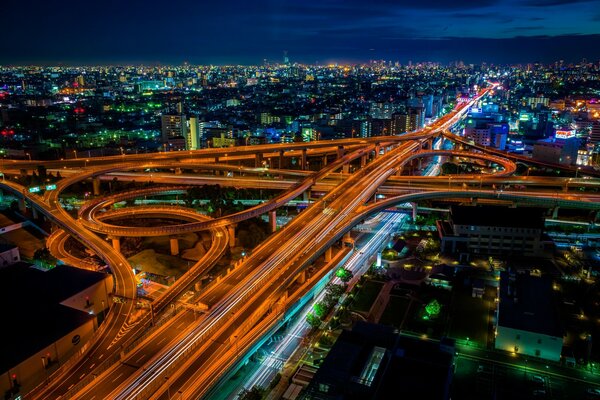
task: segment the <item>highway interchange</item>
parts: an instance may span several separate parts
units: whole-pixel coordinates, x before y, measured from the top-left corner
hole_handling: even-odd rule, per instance
[[[337,242],[355,225],[377,212],[398,204],[436,198],[487,198],[521,204],[530,203],[552,207],[580,207],[599,210],[598,194],[568,190],[581,184],[593,188],[598,180],[527,177],[510,177],[516,169],[515,160],[509,160],[504,153],[476,147],[479,153],[431,149],[433,138],[441,135],[466,147],[474,147],[449,131],[475,101],[488,94],[486,89],[468,104],[463,104],[425,129],[401,136],[283,145],[269,145],[196,151],[183,154],[128,155],[95,159],[75,159],[50,162],[46,168],[78,170],[57,183],[57,189],[40,196],[7,179],[1,183],[3,189],[23,198],[60,228],[47,240],[51,251],[79,267],[94,267],[65,254],[64,243],[71,236],[82,242],[108,265],[115,278],[114,295],[130,301],[113,303],[107,318],[84,349],[52,376],[49,384],[39,386],[25,397],[35,399],[77,398],[88,399],[108,398],[129,399],[166,398],[176,392],[183,398],[198,398],[204,395],[245,349],[251,348],[277,321],[275,309],[289,307],[309,286],[291,294],[286,290],[316,258]],[[103,237],[167,236],[210,229],[213,247],[165,295],[153,303],[152,311],[141,315],[135,307],[136,285],[130,263]],[[170,312],[167,306],[219,259],[229,243],[230,226],[245,219],[271,212],[310,190],[322,191],[326,194],[256,248],[241,266],[202,293],[201,301],[211,307],[207,313],[180,312],[151,328],[153,316]],[[109,211],[113,204],[128,198],[185,190],[185,186],[209,182],[242,187],[259,184],[283,191],[274,198],[240,213],[210,219],[183,207],[148,206]],[[139,182],[146,169],[175,169],[174,173],[156,172],[145,178],[161,185],[94,199],[86,203],[75,219],[61,205],[59,196],[66,188],[82,180],[103,177],[125,179],[129,176]],[[401,176],[402,168],[414,158],[452,156],[478,159],[496,165],[494,171],[485,175],[441,177]],[[131,214],[138,216],[168,216],[180,220],[179,224],[148,228],[119,226],[110,222]],[[35,168],[39,162],[4,160],[0,166],[6,176],[22,169]],[[304,168],[304,162],[313,157],[321,158],[332,153],[336,159],[315,172]],[[300,172],[282,168],[284,158],[301,159]],[[271,179],[260,178],[266,169],[258,167],[265,158],[280,168],[270,168]],[[190,175],[181,173],[182,169],[221,172],[223,176]],[[361,167],[351,174],[347,166],[358,159]],[[228,163],[255,162],[254,169]],[[503,185],[513,185],[513,190],[502,189]],[[380,193],[386,198],[373,201]]]

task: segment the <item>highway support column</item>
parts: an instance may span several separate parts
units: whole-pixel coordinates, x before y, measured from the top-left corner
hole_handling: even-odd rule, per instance
[[[558,218],[559,206],[557,206],[553,208],[552,213],[552,218],[554,219]]]
[[[35,208],[32,204],[31,208],[32,214],[32,218],[35,220],[37,220],[39,216],[39,212],[38,212],[37,208]]]
[[[307,149],[305,148],[302,149],[301,162],[301,170],[306,170],[307,168]]]
[[[26,213],[27,208],[26,205],[25,198],[23,197],[21,198],[19,198],[18,205],[19,210],[22,214]]]
[[[337,151],[337,155],[336,159],[339,159],[343,157],[345,152],[344,146],[338,146]]]
[[[94,196],[98,196],[101,195],[101,190],[100,179],[97,177],[93,177],[92,180],[93,194]]]
[[[375,146],[375,155],[374,157],[375,159],[378,158],[381,150],[381,146],[380,143],[376,143]]]
[[[262,167],[263,157],[262,153],[256,153],[255,156],[255,168],[259,168]]]
[[[277,210],[272,210],[271,212],[270,210],[268,215],[269,221],[269,225],[271,233],[275,232],[277,228],[276,211]]]
[[[415,202],[411,202],[412,210],[412,216],[413,224],[416,219],[418,215],[418,210],[417,203]]]
[[[170,249],[171,255],[173,255],[174,256],[179,254],[179,247],[178,238],[175,236],[171,236],[169,237],[170,243]]]
[[[342,168],[342,172],[345,174],[348,174],[349,172],[349,167],[350,167],[349,163],[345,163],[347,164],[344,164]]]
[[[280,150],[279,153],[279,160],[278,167],[279,169],[283,169],[284,159],[284,150]]]
[[[332,259],[332,247],[329,247],[325,252],[325,262],[330,262]]]
[[[366,166],[367,161],[367,157],[366,155],[362,155],[360,159],[360,167],[362,168]]]
[[[120,246],[120,237],[112,236],[108,237],[111,239],[112,245],[114,249],[118,252],[120,252],[121,251]]]
[[[306,273],[304,269],[299,275],[298,275],[296,280],[298,284],[301,284],[305,283],[306,279]]]
[[[235,247],[236,238],[235,235],[236,224],[232,224],[228,226],[227,227],[229,239],[229,247],[231,248]]]

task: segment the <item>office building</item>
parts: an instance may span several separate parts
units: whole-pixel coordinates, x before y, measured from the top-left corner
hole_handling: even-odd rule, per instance
[[[526,273],[518,274],[503,271],[500,278],[499,299],[497,306],[497,315],[495,348],[509,352],[540,358],[556,362],[560,360],[563,344],[563,332],[560,324],[554,297],[552,280],[546,276],[532,276]]]
[[[544,238],[543,234],[545,217],[543,209],[533,208],[511,208],[499,206],[464,206],[454,205],[450,208],[449,221],[437,221],[438,232],[441,242],[441,250],[445,253],[459,254],[461,258],[469,259],[470,254],[532,256],[542,256],[545,251],[550,249],[552,242]]]
[[[177,151],[186,149],[188,128],[185,115],[161,115],[161,122],[162,142],[166,151]]]
[[[450,385],[453,375],[453,365],[455,350],[453,341],[445,338],[438,342],[403,336],[395,333],[392,327],[362,322],[357,322],[351,331],[347,330],[343,331],[310,382],[305,392],[300,395],[300,399],[323,400],[348,400],[404,398],[419,398],[433,400],[449,399]]]

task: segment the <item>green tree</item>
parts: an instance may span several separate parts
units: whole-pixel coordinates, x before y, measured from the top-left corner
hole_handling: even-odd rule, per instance
[[[313,328],[318,328],[321,324],[321,319],[314,314],[315,313],[309,312],[306,318],[307,323]]]
[[[336,275],[342,282],[347,283],[352,279],[353,275],[351,271],[342,267],[336,271]]]

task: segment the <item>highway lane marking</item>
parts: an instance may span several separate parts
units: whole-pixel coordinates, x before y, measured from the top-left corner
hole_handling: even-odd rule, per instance
[[[176,326],[176,329],[180,329],[181,326],[184,325],[184,322],[181,322],[180,324]]]
[[[168,338],[164,337],[163,336],[163,340],[162,338],[159,342],[156,343],[159,344],[166,340]]]
[[[136,359],[136,363],[139,363],[146,355],[145,354],[143,355],[137,360]]]
[[[124,373],[120,373],[116,378],[112,380],[113,383],[119,379],[123,374]]]
[[[83,373],[79,378],[80,381],[86,374],[87,373]]]
[[[69,386],[68,389],[69,390],[75,385],[73,384]]]
[[[95,366],[95,363],[93,364],[88,368],[91,369]]]
[[[101,354],[98,358],[99,359],[101,359],[104,355],[105,354]],[[108,348],[107,349],[108,351]]]

